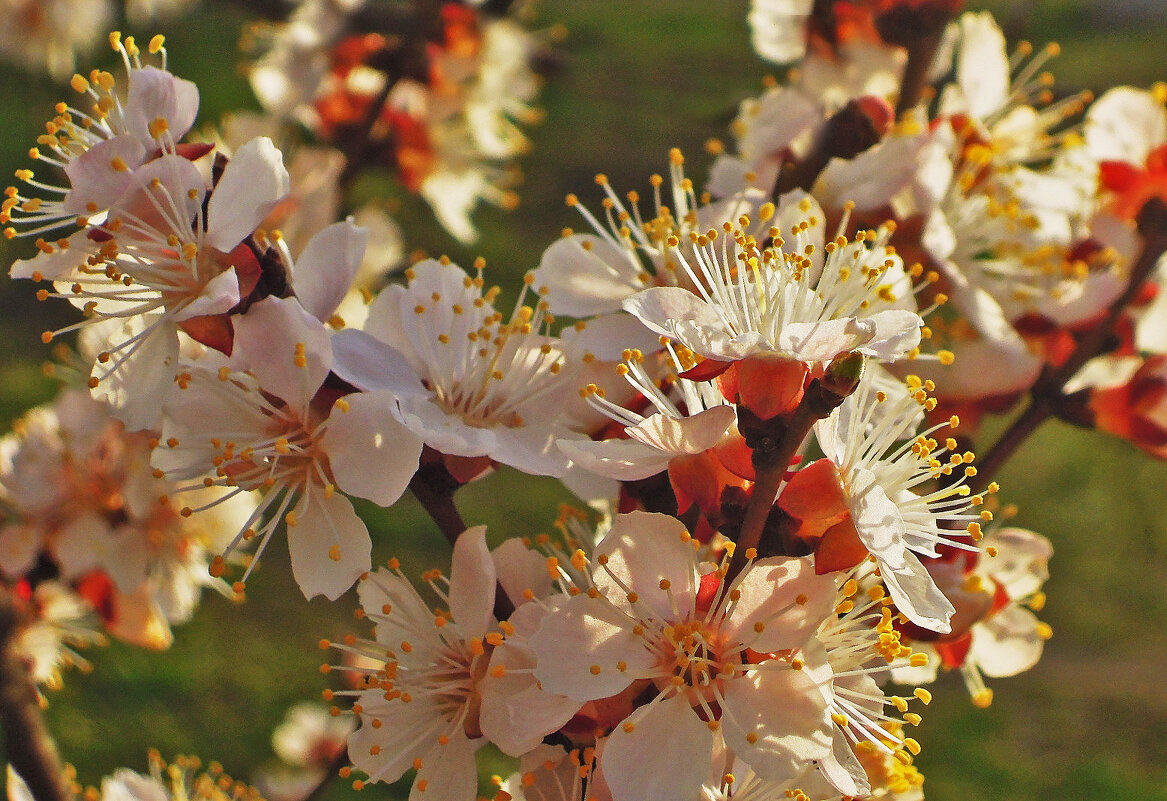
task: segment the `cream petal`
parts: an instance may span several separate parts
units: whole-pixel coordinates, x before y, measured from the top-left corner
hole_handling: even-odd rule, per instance
[[[557,443],[558,448],[575,464],[597,474],[620,480],[637,480],[649,477],[667,469],[672,454],[665,453],[636,441],[627,439],[614,439],[600,441],[559,439]]]
[[[545,598],[552,591],[552,580],[547,570],[545,558],[527,546],[520,538],[513,537],[506,540],[491,552],[498,578],[498,582],[515,607],[521,607],[527,599],[525,594],[529,591],[533,598]]]
[[[305,311],[295,299],[270,296],[250,306],[247,313],[233,317],[234,345],[231,361],[234,369],[249,370],[257,377],[262,388],[282,399],[293,409],[303,412],[328,375],[332,361],[330,336],[324,325]],[[303,366],[296,364],[302,356]]]
[[[622,304],[624,310],[634,315],[652,330],[660,334],[673,335],[673,322],[678,321],[687,321],[691,326],[721,329],[722,323],[721,318],[710,305],[692,292],[678,287],[654,287],[640,292],[624,300]]]
[[[290,178],[283,164],[282,155],[268,137],[258,137],[238,148],[224,170],[208,204],[206,243],[217,250],[229,252],[257,228],[280,200],[290,192]]]
[[[743,575],[736,588],[741,595],[721,628],[730,641],[749,643],[749,647],[758,652],[769,652],[799,648],[832,612],[838,583],[837,574],[816,575],[812,556],[800,558],[771,557],[754,562]],[[760,623],[764,625],[764,631],[756,632],[755,626]],[[806,595],[807,601],[801,604],[795,599]]]
[[[466,638],[483,637],[494,620],[492,612],[497,581],[495,566],[486,544],[486,526],[478,525],[467,529],[459,535],[454,545],[448,597],[451,614]]]
[[[174,314],[172,319],[178,322],[197,316],[221,314],[227,312],[239,303],[240,298],[238,276],[233,265],[206,283],[196,297]]]
[[[478,777],[475,756],[478,747],[483,741],[471,741],[459,732],[455,732],[445,744],[441,742],[422,757],[422,766],[411,789],[408,801],[429,801],[434,798],[446,801],[473,801],[477,796]]]
[[[295,261],[292,273],[292,283],[296,296],[307,311],[323,322],[327,322],[347,293],[360,266],[368,240],[368,230],[357,226],[349,219],[328,226],[313,236]]]
[[[1084,135],[1087,151],[1096,160],[1124,161],[1142,167],[1152,148],[1167,142],[1167,112],[1151,92],[1124,86],[1110,89],[1094,102],[1085,114]]]
[[[1011,604],[974,626],[972,630],[971,658],[985,675],[997,678],[1014,676],[1031,668],[1038,662],[1043,651],[1044,641],[1038,634],[1038,620],[1032,612],[1016,604]]]
[[[288,524],[287,535],[293,575],[306,598],[322,595],[333,601],[350,588],[360,576],[371,569],[371,541],[365,524],[355,512],[350,501],[338,492],[330,497],[321,489],[310,487],[295,508],[295,525]]]
[[[492,652],[488,671],[481,684],[482,700],[480,715],[480,726],[486,737],[504,752],[512,756],[520,756],[539,745],[543,737],[561,728],[579,711],[581,703],[562,695],[552,694],[540,688],[530,672],[536,665],[535,653],[528,647],[505,641]],[[498,677],[493,671],[500,670],[507,671]]]
[[[658,701],[640,709],[612,732],[601,758],[601,765],[614,801],[675,801],[695,798],[702,783],[708,776],[714,741],[713,732],[697,716],[682,695],[676,695],[669,699]]]
[[[642,638],[632,632],[633,624],[625,614],[602,599],[580,595],[566,601],[560,609],[548,616],[528,643],[539,661],[534,675],[546,691],[568,696],[580,702],[608,697],[622,691],[635,679],[647,675],[655,663],[655,657],[647,648]]]
[[[982,119],[1002,108],[1010,98],[1010,68],[1004,35],[989,12],[963,14],[959,21],[961,41],[956,67],[956,79],[966,100],[968,113],[974,117]]]
[[[167,121],[167,131],[174,141],[178,141],[189,131],[195,120],[199,104],[199,94],[197,85],[188,80],[178,78],[169,72],[152,66],[147,66],[130,71],[127,98],[127,129],[144,144],[152,144],[156,141],[149,131],[150,123],[161,117]]]
[[[939,633],[948,633],[951,629],[949,621],[956,610],[939,589],[926,569],[911,552],[904,550],[903,555],[903,565],[897,568],[880,562],[880,573],[897,608],[915,624]]]
[[[417,469],[423,445],[421,440],[393,417],[397,404],[396,398],[389,392],[351,393],[333,408],[320,443],[322,450],[329,455],[329,465],[337,484],[344,492],[370,500],[384,507],[394,504],[405,490]]]
[[[764,663],[746,675],[739,675],[726,682],[723,704],[726,713],[722,727],[726,743],[762,777],[775,781],[783,781],[794,777],[812,760],[822,759],[831,754],[833,725],[822,693],[807,671],[775,667],[771,669]],[[756,741],[750,742],[750,734],[756,735]]]
[[[701,411],[689,417],[674,417],[659,413],[651,415],[637,425],[626,428],[626,432],[630,438],[663,452],[680,455],[700,453],[717,445],[727,430],[737,420],[733,406],[721,405]]]
[[[696,555],[685,525],[675,518],[664,514],[635,511],[616,517],[608,533],[596,547],[596,559],[606,558],[607,564],[593,569],[593,580],[596,587],[615,605],[640,617],[636,612],[647,605],[658,620],[672,620],[682,618],[696,607],[697,566]],[[626,588],[631,588],[640,597],[635,605],[629,602]],[[660,587],[661,580],[668,581],[668,590]]]
[[[343,329],[332,336],[333,360],[332,370],[342,379],[360,389],[369,391],[386,390],[399,397],[429,395],[410,363],[400,351],[363,331],[352,329]]]
[[[592,234],[574,234],[558,240],[545,250],[534,276],[536,286],[549,288],[545,296],[553,313],[579,317],[587,317],[619,310],[623,300],[644,287],[637,277],[642,270],[636,257],[632,252]]]
[[[146,149],[139,140],[131,136],[121,135],[95,144],[78,157],[67,162],[64,170],[69,179],[71,187],[64,200],[64,208],[72,213],[83,214],[92,213],[91,208],[99,211],[109,208],[132,184],[134,177],[131,171],[141,164],[146,155]],[[121,170],[113,166],[120,161]]]

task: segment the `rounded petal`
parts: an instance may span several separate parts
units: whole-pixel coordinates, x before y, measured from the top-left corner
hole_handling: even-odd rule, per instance
[[[641,604],[648,605],[659,620],[672,620],[693,610],[696,602],[697,568],[696,554],[685,525],[675,518],[664,514],[637,511],[615,517],[609,532],[596,547],[596,560],[606,559],[606,566],[594,568],[593,579],[596,587],[616,606],[631,611]],[[636,604],[630,603],[625,588],[629,588],[639,596]],[[661,581],[667,581],[667,589],[661,589]]]
[[[723,728],[726,743],[762,777],[776,781],[794,778],[811,760],[819,760],[831,755],[834,728],[824,697],[808,671],[783,668],[764,663],[745,675],[738,675],[726,683],[723,705],[726,711]]]
[[[429,801],[436,798],[445,801],[474,801],[477,795],[478,780],[475,757],[476,743],[457,732],[445,741],[441,741],[422,757],[422,764],[409,795],[409,801]]]
[[[356,514],[350,501],[341,494],[329,495],[318,488],[310,488],[297,505],[294,514],[295,525],[288,523],[287,534],[293,575],[306,598],[322,595],[334,601],[354,584],[359,577],[371,569],[371,541],[365,524]]]
[[[619,310],[623,300],[644,287],[638,279],[642,269],[636,257],[632,252],[592,234],[574,234],[558,240],[546,249],[534,274],[536,286],[549,288],[545,296],[553,313],[578,317],[586,317]]]
[[[722,629],[730,639],[748,643],[753,650],[766,653],[800,647],[831,613],[834,606],[838,574],[816,575],[813,556],[794,559],[779,557],[766,558],[753,563],[736,586],[741,594]],[[764,628],[757,632],[758,623]],[[807,599],[799,604],[799,597]]]
[[[250,306],[246,314],[233,317],[235,336],[231,362],[236,369],[249,370],[255,375],[263,389],[279,397],[294,409],[303,410],[323,383],[331,367],[332,355],[330,338],[325,326],[305,311],[295,299],[270,296]]]
[[[330,467],[337,484],[344,492],[370,500],[381,506],[389,506],[399,499],[417,470],[423,445],[422,440],[394,418],[397,402],[392,393],[382,392],[350,393],[334,406],[320,446],[328,454]]]
[[[534,679],[530,672],[536,665],[535,653],[525,646],[505,642],[492,651],[489,670],[481,682],[482,702],[479,725],[486,737],[504,752],[512,756],[520,756],[539,745],[543,737],[559,729],[580,710],[581,702],[543,690]]]
[[[620,480],[637,480],[649,477],[667,469],[671,455],[637,441],[625,439],[612,439],[600,441],[561,439],[556,442],[559,450],[576,465],[596,474]]]
[[[534,598],[544,598],[550,594],[552,587],[552,580],[547,570],[545,558],[530,548],[519,538],[512,537],[506,540],[490,553],[494,562],[499,584],[516,607],[522,605],[526,599],[526,593],[530,592]]]
[[[328,226],[313,236],[295,261],[292,273],[292,282],[296,296],[307,311],[321,321],[327,321],[340,304],[350,287],[363,258],[368,239],[368,231],[347,220]]]
[[[290,192],[290,178],[283,164],[282,155],[268,137],[258,137],[238,148],[224,170],[208,204],[206,243],[217,250],[228,252],[254,231],[280,200]]]
[[[651,415],[635,426],[630,426],[626,430],[630,438],[662,451],[673,454],[696,454],[709,449],[718,444],[730,426],[736,422],[736,412],[732,406],[723,405],[710,408],[688,417],[678,418],[659,413]]]
[[[352,329],[343,329],[332,336],[333,358],[332,370],[345,381],[362,390],[387,390],[399,397],[429,395],[411,364],[399,350],[363,331]]]
[[[1014,604],[1004,608],[972,628],[972,641],[970,656],[985,675],[992,677],[1007,677],[1016,675],[1033,667],[1039,661],[1045,641],[1038,635],[1038,620],[1029,610]]]
[[[132,172],[123,167],[128,166],[132,169],[140,165],[146,155],[145,147],[137,138],[123,135],[99,142],[88,149],[78,157],[67,162],[64,169],[72,187],[64,199],[65,209],[76,214],[84,214],[109,208],[132,184],[134,177]],[[115,163],[123,168],[118,170]]]
[[[713,732],[699,718],[682,695],[676,695],[669,699],[658,701],[642,708],[612,732],[601,758],[601,765],[614,801],[675,801],[695,798],[702,783],[708,776],[714,741]]]
[[[624,300],[622,308],[635,316],[650,329],[660,334],[673,335],[675,321],[685,321],[696,327],[723,328],[722,320],[713,307],[689,290],[676,287],[654,287],[640,292]]]
[[[880,561],[880,574],[897,608],[914,623],[935,632],[946,633],[952,630],[949,621],[956,610],[937,586],[927,570],[911,552],[904,550],[903,555],[903,566],[895,568]]]
[[[558,610],[547,617],[528,643],[539,660],[534,674],[546,691],[569,696],[578,701],[587,701],[615,695],[624,689],[635,679],[646,675],[655,665],[655,657],[647,648],[642,638],[633,633],[633,622],[622,612],[602,599],[581,595],[570,599]]]

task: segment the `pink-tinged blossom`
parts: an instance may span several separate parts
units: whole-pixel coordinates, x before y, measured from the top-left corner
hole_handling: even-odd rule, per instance
[[[831,750],[830,717],[802,649],[832,608],[835,578],[815,575],[810,558],[750,560],[740,575],[727,583],[723,569],[700,563],[695,542],[679,521],[663,515],[636,512],[618,517],[596,551],[589,590],[563,601],[529,641],[538,659],[535,675],[547,691],[562,693],[582,702],[614,696],[638,681],[657,693],[612,730],[600,763],[615,801],[653,801],[692,796],[707,778],[717,731],[725,743],[762,774],[775,779],[794,777],[809,760],[825,758]]]
[[[199,102],[198,88],[191,82],[176,77],[166,70],[166,53],[161,35],[151,40],[148,50],[160,57],[161,67],[141,64],[140,51],[131,36],[123,40],[114,35],[109,42],[122,57],[126,73],[126,88],[120,93],[114,74],[94,69],[88,76],[74,75],[71,85],[82,97],[73,104],[59,103],[56,116],[46,124],[46,133],[39,136],[31,155],[52,170],[65,173],[64,185],[58,185],[29,170],[17,170],[17,176],[33,192],[28,195],[11,188],[0,209],[0,224],[5,224],[5,236],[38,236],[38,247],[48,256],[62,245],[42,236],[56,229],[87,221],[101,222],[101,216],[133,184],[133,170],[162,153],[173,153],[194,122]]]
[[[949,421],[914,435],[917,407],[934,408],[935,404],[917,378],[907,395],[893,397],[864,383],[830,416],[815,425],[816,438],[826,458],[796,473],[778,503],[801,519],[827,518],[830,511],[842,514],[821,540],[817,565],[820,570],[847,569],[856,563],[866,550],[875,561],[896,607],[913,623],[935,632],[948,632],[954,610],[916,555],[935,558],[939,545],[975,550],[950,527],[956,524],[978,538],[980,520],[992,518],[988,512],[976,512],[984,497],[972,494],[965,482],[976,473],[971,452],[960,453],[954,437],[939,441],[931,436],[942,429],[954,427],[959,421]],[[821,509],[818,515],[808,513],[803,507],[832,505],[824,501],[826,489],[833,498],[838,492],[839,509]],[[828,549],[842,561],[826,560],[824,549]],[[848,546],[856,537],[861,546],[856,550]]]
[[[681,152],[674,148],[670,153],[669,180],[652,175],[652,204],[645,213],[640,208],[640,193],[630,191],[622,198],[611,186],[606,175],[595,176],[604,193],[602,222],[573,194],[566,201],[582,215],[594,233],[578,233],[566,228],[563,237],[546,249],[534,274],[534,284],[553,312],[582,318],[621,310],[622,301],[649,286],[691,286],[690,277],[681,272],[670,254],[669,239],[684,240],[692,233],[737,223],[743,215],[758,216],[764,224],[772,213],[758,210],[772,207],[765,192],[750,188],[745,180],[726,181],[722,199],[715,201],[696,194],[691,180],[685,177]]]
[[[411,768],[417,771],[410,797],[471,801],[477,786],[475,753],[488,739],[516,757],[536,747],[545,735],[559,728],[578,710],[578,702],[542,691],[531,674],[532,658],[509,644],[511,637],[522,641],[546,612],[538,604],[521,604],[510,622],[497,623],[492,613],[498,579],[515,568],[487,551],[484,526],[468,529],[457,539],[448,583],[436,570],[423,576],[448,611],[433,610],[391,561],[389,570],[381,569],[369,574],[358,586],[364,616],[376,625],[373,641],[351,637],[333,646],[372,660],[373,667],[363,671],[366,689],[330,693],[356,696],[353,711],[360,717],[360,727],[348,739],[349,757],[373,782],[393,782]]]
[[[297,300],[269,297],[255,304],[235,321],[236,343],[232,359],[235,366],[248,372],[233,371],[227,366],[193,364],[179,376],[179,389],[167,409],[153,464],[174,479],[199,479],[197,486],[232,488],[224,498],[252,489],[263,490],[263,499],[227,550],[252,537],[260,537],[260,552],[281,522],[287,522],[293,574],[307,598],[321,593],[333,601],[370,567],[371,544],[367,529],[344,492],[388,506],[399,498],[417,467],[422,443],[395,421],[396,397],[384,392],[341,394],[322,390],[332,362],[331,344],[325,326],[301,308]]]
[[[766,246],[738,227],[692,235],[687,243],[674,238],[669,243],[673,257],[697,291],[673,287],[649,288],[626,300],[623,306],[652,330],[676,340],[701,357],[730,362],[753,356],[775,356],[813,364],[824,363],[841,354],[856,351],[888,361],[911,355],[919,343],[922,321],[916,309],[911,276],[887,242],[894,228],[886,226],[870,239],[861,231],[852,242],[841,236],[824,245],[824,214],[810,196],[792,197],[778,211],[777,225],[769,230],[774,243]]]
[[[572,435],[561,420],[562,405],[577,392],[568,375],[582,364],[582,353],[573,365],[563,341],[550,335],[544,307],[518,305],[509,320],[492,306],[498,288],[485,289],[480,267],[475,278],[447,260],[426,260],[407,270],[408,286],[387,286],[373,303],[363,332],[343,331],[337,336],[337,373],[356,387],[389,391],[399,398],[398,420],[433,449],[452,456],[487,457],[532,474],[563,475],[569,460],[555,446],[555,439]]]
[[[86,314],[86,320],[44,335],[46,342],[61,333],[105,320],[123,321],[98,356],[90,380],[95,396],[110,402],[129,429],[154,428],[177,367],[180,328],[231,310],[254,284],[260,268],[246,241],[271,209],[288,193],[288,178],[280,153],[268,138],[259,138],[240,148],[223,171],[206,204],[207,188],[198,168],[182,156],[168,153],[133,170],[130,186],[109,211],[98,242],[90,243],[84,231],[74,235],[74,244],[49,258],[16,262],[11,275],[54,281],[59,296],[67,299]]]
[[[1044,607],[1045,596],[1041,589],[1048,576],[1048,562],[1054,551],[1046,538],[1024,529],[1003,526],[989,531],[981,542],[985,553],[973,555],[960,554],[931,565],[930,570],[956,606],[953,635],[934,641],[926,637],[913,637],[912,649],[929,657],[925,665],[897,666],[892,675],[894,681],[919,684],[935,681],[940,669],[958,670],[974,704],[985,708],[994,696],[984,679],[1010,677],[1034,667],[1041,657],[1045,642],[1052,634],[1052,628],[1034,615]]]

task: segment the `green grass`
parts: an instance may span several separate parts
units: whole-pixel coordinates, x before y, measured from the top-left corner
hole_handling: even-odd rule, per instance
[[[1167,654],[1167,519],[1162,504],[1167,468],[1120,442],[1051,423],[1001,475],[1005,498],[1022,506],[1017,523],[1046,534],[1056,545],[1045,618],[1056,632],[1041,663],[1022,678],[992,681],[997,701],[988,711],[973,708],[955,676],[943,677],[919,735],[928,798],[967,801],[1167,800],[1167,697],[1161,677]],[[581,222],[562,202],[567,192],[598,199],[592,175],[605,171],[617,189],[646,189],[649,174],[664,171],[669,147],[682,147],[698,179],[704,171],[703,142],[723,133],[741,98],[757,91],[768,68],[749,50],[743,2],[692,0],[631,4],[576,0],[545,0],[539,24],[565,23],[569,30],[561,68],[551,77],[540,102],[547,120],[531,131],[534,149],[523,162],[522,206],[513,214],[487,208],[475,217],[484,235],[476,247],[462,247],[440,230],[422,203],[404,197],[400,215],[409,245],[465,263],[485,255],[495,279],[510,287],[563,228]],[[143,769],[147,746],[217,759],[240,778],[270,755],[270,731],[292,702],[317,696],[325,685],[317,641],[364,629],[351,615],[353,601],[306,603],[290,578],[283,542],[274,544],[253,579],[245,606],[208,596],[192,624],[177,628],[174,648],[157,655],[116,645],[89,654],[96,668],[91,675],[68,674],[64,690],[51,694],[47,717],[65,755],[88,783],[122,765]],[[1066,86],[1100,89],[1116,81],[1145,85],[1160,78],[1167,35],[1156,19],[1107,26],[1107,17],[1077,2],[1034,3],[1022,33],[1037,43],[1058,39],[1065,54],[1051,66]],[[249,100],[233,54],[241,15],[209,2],[200,14],[166,29],[174,71],[200,83],[203,124]],[[36,366],[46,355],[36,335],[67,312],[34,302],[28,286],[0,286],[0,413],[8,419],[52,393]],[[555,484],[504,471],[468,488],[458,499],[468,523],[486,522],[493,537],[546,531],[564,494]],[[397,555],[409,571],[448,564],[448,549],[418,505],[406,499],[388,511],[361,506],[374,531],[376,559]],[[0,91],[11,110],[0,135],[0,163],[17,167],[54,102],[70,91],[12,70],[0,72]],[[402,790],[376,789],[373,797],[405,797]],[[384,187],[374,179],[361,185],[365,193],[380,193]],[[329,797],[352,795],[338,782]],[[1023,6],[998,0],[997,10]],[[1,257],[28,252],[5,248]]]

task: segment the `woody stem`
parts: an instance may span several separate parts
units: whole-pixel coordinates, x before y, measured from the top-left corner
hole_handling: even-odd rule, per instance
[[[15,638],[20,622],[20,615],[8,590],[0,590],[0,725],[3,731],[7,761],[27,785],[35,801],[67,801],[71,796],[65,781],[65,775],[53,740],[44,724],[36,691],[26,662],[15,649]]]

